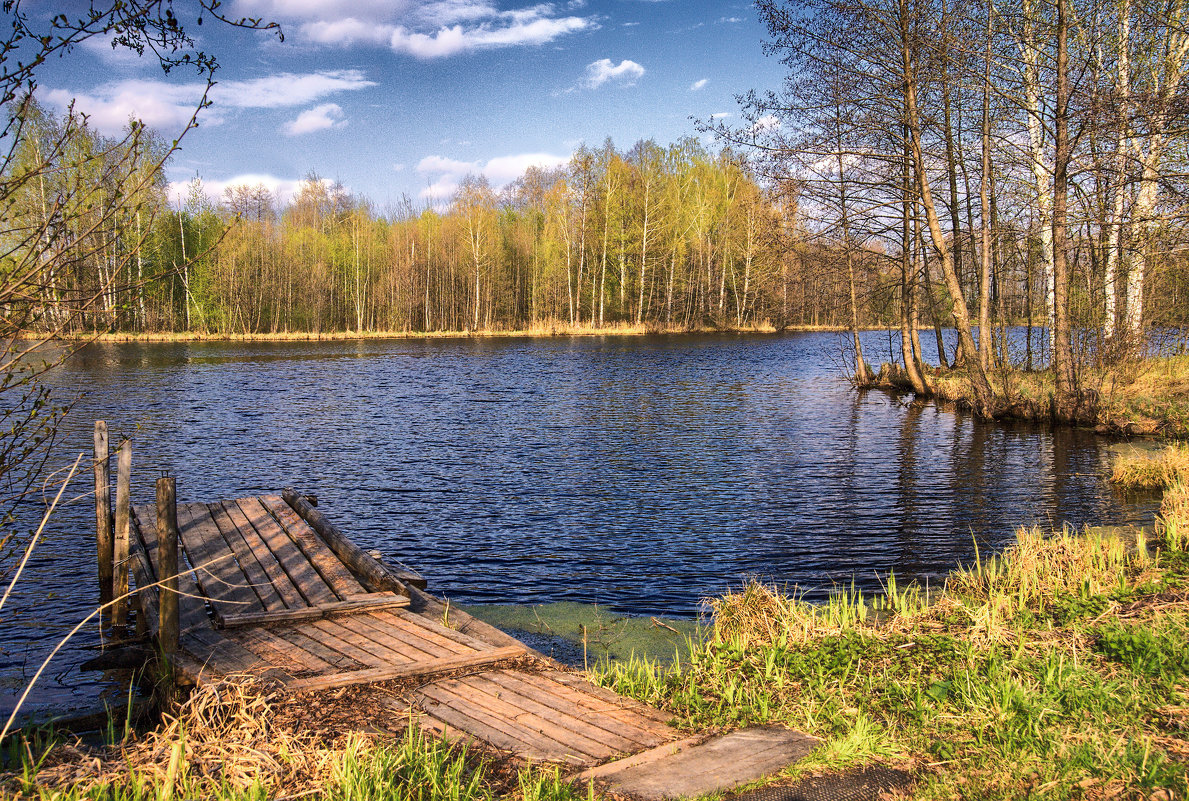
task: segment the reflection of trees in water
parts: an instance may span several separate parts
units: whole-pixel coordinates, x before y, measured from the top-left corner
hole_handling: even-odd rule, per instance
[[[893,506],[900,514],[895,528],[899,545],[899,556],[897,561],[902,563],[908,559],[910,563],[918,561],[917,554],[921,546],[920,537],[922,526],[918,516],[918,469],[916,452],[921,416],[926,404],[922,402],[914,402],[907,405],[900,425],[897,451],[898,467],[896,474],[897,498]]]

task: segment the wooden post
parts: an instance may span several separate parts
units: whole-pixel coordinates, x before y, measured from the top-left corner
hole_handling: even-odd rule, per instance
[[[171,657],[177,652],[179,631],[178,560],[179,529],[177,519],[175,478],[171,477],[160,477],[156,483],[156,508],[159,593],[159,615],[158,638],[161,649],[167,657]]]
[[[113,599],[113,532],[111,510],[110,486],[109,444],[106,422],[98,419],[94,424],[94,469],[97,555],[100,605],[106,606]],[[107,617],[110,613],[105,610],[100,617]]]
[[[118,456],[117,483],[115,517],[115,533],[113,545],[113,556],[114,576],[112,588],[113,599],[117,599],[127,594],[129,588],[128,565],[130,530],[130,482],[132,450],[130,441],[126,439],[120,444]],[[127,599],[115,602],[112,615],[112,627],[120,630],[126,626],[128,605]]]

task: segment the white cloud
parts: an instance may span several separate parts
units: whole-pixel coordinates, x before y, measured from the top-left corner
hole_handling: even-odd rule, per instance
[[[393,50],[425,59],[444,57],[472,50],[528,45],[544,44],[566,34],[589,28],[589,21],[578,17],[556,18],[516,19],[510,24],[504,25],[484,23],[470,28],[459,25],[441,28],[431,34],[412,31],[402,26],[395,29],[391,36],[390,45]]]
[[[302,105],[339,92],[356,90],[376,86],[375,82],[368,80],[361,70],[338,70],[304,74],[282,73],[253,80],[219,82],[212,91],[212,100],[217,104],[224,103],[239,108],[278,108]]]
[[[129,68],[141,68],[158,62],[154,59],[141,57],[134,49],[118,45],[114,46],[115,34],[99,34],[83,40],[81,44],[82,49],[91,52],[106,64]]]
[[[338,20],[320,20],[304,24],[301,29],[307,38],[317,43],[333,45],[348,46],[358,43],[377,45],[383,45],[388,42],[395,27],[350,17]]]
[[[202,187],[208,198],[217,203],[223,201],[225,191],[237,187],[248,187],[265,186],[282,205],[290,202],[300,189],[304,179],[286,179],[267,174],[247,173],[223,180],[202,178]],[[168,198],[174,203],[184,202],[188,196],[191,180],[170,182],[167,188]],[[330,179],[322,179],[324,184],[330,185]]]
[[[101,85],[87,92],[73,92],[63,89],[48,89],[41,95],[48,104],[64,110],[73,100],[77,111],[87,114],[92,127],[106,134],[118,134],[134,116],[148,126],[169,134],[177,132],[189,121],[203,94],[205,83],[197,82],[174,83],[162,80],[124,80]],[[225,119],[223,113],[226,109],[277,108],[305,105],[333,94],[376,86],[359,70],[344,70],[301,74],[285,73],[250,80],[221,82],[212,88],[209,97],[213,105],[201,113],[203,124],[218,124]]]
[[[744,22],[743,18],[735,17],[723,17],[716,21],[720,24],[736,24]]]
[[[292,121],[285,126],[285,133],[290,136],[295,136],[335,127],[342,127],[346,125],[346,121],[343,117],[343,110],[339,105],[332,103],[327,103],[303,111]]]
[[[690,91],[698,91],[704,88],[708,83],[708,79],[703,78],[696,81],[690,86]]]
[[[495,157],[485,162],[477,161],[468,162],[436,155],[427,156],[417,164],[416,171],[426,176],[430,182],[420,194],[423,198],[440,201],[448,200],[457,190],[463,178],[468,174],[481,175],[487,178],[494,188],[498,189],[517,179],[530,167],[554,168],[568,163],[570,157],[543,153],[526,153]]]
[[[172,85],[159,81],[127,80],[98,87],[90,93],[74,93],[61,89],[46,89],[41,97],[50,105],[64,111],[73,100],[75,111],[88,115],[89,123],[94,129],[109,135],[117,135],[134,116],[152,128],[176,133],[190,120],[201,98],[203,85],[193,84]],[[223,121],[216,108],[204,111],[203,121],[212,125]]]
[[[435,0],[428,2],[401,0],[391,3],[368,0],[358,3],[336,0],[321,3],[314,0],[239,0],[237,10],[243,13],[278,20],[289,30],[296,28],[306,39],[321,44],[345,47],[358,45],[387,46],[396,52],[426,59],[445,57],[472,50],[543,44],[572,33],[599,27],[594,17],[575,16],[569,13],[581,9],[583,2],[568,2],[563,10],[548,2],[502,11],[493,0]]]
[[[760,117],[751,125],[749,129],[752,134],[759,134],[773,131],[779,128],[781,123],[778,117],[773,114],[768,114]]]
[[[585,85],[589,88],[597,88],[610,81],[615,81],[625,86],[633,86],[645,73],[645,69],[639,64],[633,61],[625,59],[615,66],[610,59],[604,58],[589,64],[586,69]]]
[[[733,112],[718,112],[710,115],[711,119],[724,119],[729,118],[733,116]]]

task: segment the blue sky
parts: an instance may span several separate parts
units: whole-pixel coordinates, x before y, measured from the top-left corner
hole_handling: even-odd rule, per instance
[[[781,66],[760,52],[764,33],[749,3],[700,0],[590,0],[537,4],[505,0],[394,0],[228,0],[227,12],[278,21],[286,34],[284,43],[269,33],[238,31],[206,21],[201,29],[182,16],[199,35],[199,46],[216,54],[221,64],[213,99],[170,166],[169,180],[183,183],[198,174],[213,194],[236,182],[264,183],[285,196],[311,170],[370,198],[381,211],[406,195],[417,204],[442,203],[466,173],[483,173],[498,187],[513,179],[528,165],[562,163],[582,141],[597,147],[609,135],[622,150],[645,137],[666,144],[697,133],[691,119],[738,113],[735,94],[779,86]],[[39,93],[44,102],[61,109],[72,99],[101,131],[116,133],[132,113],[172,139],[192,112],[201,85],[191,73],[165,76],[154,63],[93,40],[43,71]]]

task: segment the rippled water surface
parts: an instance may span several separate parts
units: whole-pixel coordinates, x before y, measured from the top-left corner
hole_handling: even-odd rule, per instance
[[[149,502],[161,470],[176,475],[181,501],[236,497],[291,486],[319,496],[321,509],[365,547],[378,548],[421,570],[433,590],[461,603],[597,602],[620,612],[696,616],[700,600],[756,576],[797,585],[820,598],[837,582],[875,589],[884,575],[935,581],[979,546],[1002,547],[1021,523],[1150,523],[1154,505],[1119,499],[1106,484],[1111,444],[1090,433],[982,423],[951,411],[850,389],[837,371],[834,334],[768,336],[363,341],[357,342],[92,345],[52,376],[63,392],[83,392],[64,429],[56,465],[89,451],[93,419],[107,419],[114,443],[124,433],[135,441],[133,500]],[[92,499],[84,497],[57,515],[0,630],[4,706],[60,634],[78,619],[95,594]],[[92,706],[97,685],[74,670],[96,635],[88,631],[65,652],[34,695],[34,706]]]

